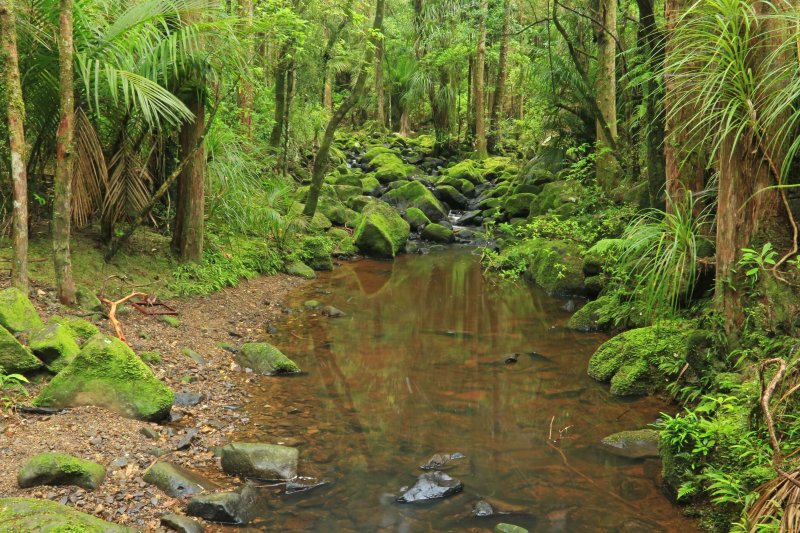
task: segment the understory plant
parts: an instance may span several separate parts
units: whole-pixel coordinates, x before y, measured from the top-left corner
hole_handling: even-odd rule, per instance
[[[28,396],[27,385],[29,382],[25,376],[16,373],[8,374],[0,372],[0,402],[2,402],[2,410],[4,415],[11,413],[20,400]]]

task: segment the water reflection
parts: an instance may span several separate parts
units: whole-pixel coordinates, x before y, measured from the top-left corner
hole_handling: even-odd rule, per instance
[[[656,461],[629,461],[609,456],[595,447],[598,440],[610,432],[646,426],[667,406],[652,398],[627,403],[609,398],[606,388],[586,377],[586,362],[603,337],[570,332],[563,327],[568,315],[561,302],[530,287],[492,284],[483,279],[478,259],[467,250],[454,250],[423,256],[404,256],[393,262],[362,261],[344,265],[293,296],[295,308],[310,297],[348,312],[346,318],[330,319],[311,311],[295,312],[272,340],[307,372],[296,379],[265,378],[253,389],[252,432],[247,438],[299,445],[303,459],[301,473],[331,480],[331,484],[308,493],[271,498],[263,517],[269,528],[297,531],[490,531],[496,522],[510,522],[538,531],[671,531],[696,529],[660,492],[657,480],[659,465]],[[403,505],[394,502],[402,487],[413,483],[426,459],[438,453],[463,452],[469,460],[448,473],[464,481],[465,493],[430,504]],[[470,508],[482,497],[507,514],[474,519]],[[292,414],[271,411],[270,403],[292,405]],[[516,362],[505,363],[509,353],[517,353]],[[547,439],[560,441],[554,448]]]

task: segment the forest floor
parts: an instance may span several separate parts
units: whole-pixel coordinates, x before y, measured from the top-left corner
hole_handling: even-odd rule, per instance
[[[281,275],[245,280],[239,285],[208,296],[166,300],[179,312],[180,327],[173,327],[152,316],[145,316],[132,309],[121,319],[125,333],[135,352],[158,351],[162,357],[160,362],[151,364],[154,373],[177,393],[197,393],[203,398],[196,406],[173,406],[174,421],[161,425],[128,419],[97,407],[81,407],[46,416],[17,413],[0,419],[0,495],[44,498],[61,502],[109,521],[128,525],[143,531],[167,531],[159,526],[159,517],[168,512],[182,513],[187,501],[172,498],[142,481],[142,472],[159,458],[191,468],[211,477],[221,470],[212,448],[225,444],[249,419],[238,409],[248,401],[242,385],[248,377],[233,361],[233,354],[219,346],[226,343],[233,345],[264,339],[266,323],[280,315],[283,301],[289,291],[306,281]],[[76,487],[38,487],[20,490],[16,483],[17,473],[27,459],[36,454],[50,451],[67,453],[102,464],[107,470],[106,481],[92,493]],[[54,314],[70,314],[54,302],[54,290],[48,285],[33,283],[32,300],[44,319]],[[185,347],[201,354],[206,363],[200,365],[182,352]],[[217,474],[212,480],[224,488],[233,488],[231,480]],[[114,335],[110,321],[100,320],[98,326],[106,334]],[[188,433],[198,432],[186,449],[178,450]],[[4,273],[0,275],[0,289],[9,285],[9,277]],[[28,389],[34,396],[42,384],[34,382]],[[95,286],[103,280],[96,277]]]

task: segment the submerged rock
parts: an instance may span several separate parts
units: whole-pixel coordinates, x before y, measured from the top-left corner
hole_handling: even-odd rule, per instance
[[[259,443],[251,443],[233,442],[220,449],[222,469],[228,474],[248,478],[271,480],[278,479],[289,480],[295,478],[297,474],[299,451],[295,448],[285,446]]]
[[[203,533],[204,529],[202,525],[196,521],[185,516],[170,513],[162,516],[160,519],[160,524],[167,528],[180,533]]]
[[[494,529],[494,533],[530,533],[527,529],[512,524],[504,523],[498,523]]]
[[[27,488],[42,485],[74,485],[89,490],[94,490],[100,486],[104,480],[106,473],[104,467],[96,463],[60,453],[44,453],[35,456],[28,460],[18,474],[17,481],[20,488]]]
[[[485,517],[490,516],[494,514],[494,510],[492,506],[488,501],[484,500],[478,500],[473,507],[472,512],[473,516],[480,517]]]
[[[299,367],[276,347],[268,343],[248,343],[242,346],[239,352],[235,356],[237,363],[244,368],[250,368],[256,372],[266,375],[291,374],[300,372]]]
[[[38,359],[26,348],[7,330],[2,326],[0,326],[0,371],[7,374],[16,373],[25,373],[42,367],[42,362]]]
[[[311,482],[289,481],[286,483],[285,492],[287,494],[293,494],[302,492],[306,492],[311,490],[328,484],[328,481],[323,480],[318,482]]]
[[[330,318],[339,318],[347,316],[345,312],[338,309],[338,308],[329,305],[323,307],[321,313],[326,316]]]
[[[610,453],[620,456],[630,458],[640,458],[659,457],[659,446],[660,434],[657,430],[651,429],[641,429],[643,430],[625,431],[612,434],[602,439],[601,444],[603,448]]]
[[[466,459],[465,455],[459,452],[456,452],[451,454],[443,453],[445,454],[440,453],[434,454],[430,459],[420,466],[421,469],[426,470],[436,470],[461,464],[462,460]]]
[[[147,483],[155,486],[171,497],[178,497],[196,494],[217,489],[216,485],[197,473],[184,468],[167,462],[156,462],[145,471],[142,479]]]
[[[401,496],[396,501],[403,503],[411,503],[444,498],[459,493],[463,490],[463,483],[459,480],[454,478],[443,472],[438,471],[434,471],[420,475],[416,483]]]
[[[41,329],[44,325],[36,310],[26,295],[18,289],[12,287],[0,291],[0,325],[13,333],[28,332]]]
[[[134,529],[107,522],[90,515],[82,513],[64,505],[48,500],[41,500],[30,498],[1,498],[0,503],[0,522],[3,531],[12,532],[60,532],[67,533],[71,532],[90,533],[135,533]]]

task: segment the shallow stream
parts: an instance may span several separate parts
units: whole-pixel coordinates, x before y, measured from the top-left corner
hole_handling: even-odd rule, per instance
[[[695,531],[697,526],[663,495],[658,483],[659,461],[616,458],[598,447],[598,441],[611,432],[644,427],[672,407],[653,397],[629,402],[611,398],[606,387],[586,376],[587,361],[604,336],[567,331],[565,301],[551,298],[533,287],[489,282],[482,275],[478,257],[467,248],[456,249],[419,256],[400,256],[393,263],[367,260],[344,264],[292,295],[291,312],[270,339],[305,370],[299,377],[257,377],[251,387],[249,433],[236,439],[297,445],[301,452],[300,474],[331,482],[306,493],[283,495],[276,487],[267,499],[257,528],[272,531],[357,532],[403,532],[490,531],[498,521],[516,524],[537,532],[632,531]],[[435,454],[461,452],[468,458],[448,473],[464,482],[464,492],[429,504],[400,504],[394,499],[423,472],[419,467]],[[348,316],[332,319],[301,308],[310,298],[342,309]],[[475,502],[485,498],[500,514],[479,518],[471,514]],[[515,363],[505,363],[510,353],[519,353]]]

